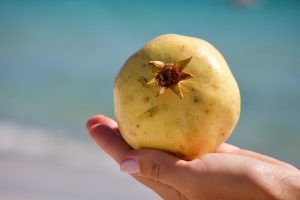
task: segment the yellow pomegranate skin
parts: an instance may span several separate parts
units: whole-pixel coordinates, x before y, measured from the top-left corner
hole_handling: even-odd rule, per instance
[[[197,38],[173,34],[166,34],[155,38],[131,56],[125,63],[114,80],[114,100],[115,118],[118,123],[121,134],[127,143],[135,149],[145,148],[158,149],[171,153],[185,160],[192,160],[201,156],[207,153],[214,152],[220,144],[224,142],[231,134],[239,118],[240,112],[240,92],[236,81],[224,58],[212,45],[205,41]],[[163,87],[164,91],[158,94],[160,87],[158,83],[149,85],[149,81],[156,77],[157,73],[153,73],[149,67],[150,61],[158,61],[166,64],[170,63],[174,65],[187,58],[191,58],[182,71],[191,75],[188,79],[184,79],[176,84],[180,89],[182,98],[170,88]]]

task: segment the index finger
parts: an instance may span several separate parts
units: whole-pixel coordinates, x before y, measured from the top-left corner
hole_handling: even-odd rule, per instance
[[[132,149],[125,141],[120,134],[117,129],[117,123],[113,120],[107,117],[98,115],[90,118],[87,122],[87,128],[91,137],[95,143],[114,159],[117,163],[121,163],[128,152],[132,150]]]
[[[239,150],[240,148],[236,146],[226,143],[224,143],[220,145],[216,151],[218,153],[229,153],[236,150]]]

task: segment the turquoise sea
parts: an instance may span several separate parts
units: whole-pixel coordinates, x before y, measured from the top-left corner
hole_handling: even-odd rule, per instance
[[[87,118],[92,115],[100,113],[113,117],[113,81],[116,74],[127,58],[148,41],[161,34],[174,33],[203,38],[210,42],[222,53],[229,64],[239,84],[242,98],[242,110],[239,123],[228,142],[241,147],[267,154],[300,167],[300,0],[281,0],[216,0],[130,1],[85,1],[81,0],[43,1],[17,1],[1,0],[0,5],[0,199],[122,199],[156,199],[155,195],[137,184],[127,176],[120,173],[117,165],[94,146],[87,136],[84,126]],[[112,188],[120,192],[111,194]]]

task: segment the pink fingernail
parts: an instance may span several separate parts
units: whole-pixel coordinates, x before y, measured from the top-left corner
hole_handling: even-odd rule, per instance
[[[120,165],[120,170],[126,173],[138,173],[140,172],[140,168],[137,162],[133,159],[127,159],[123,161]]]
[[[94,124],[88,129],[92,130],[96,127],[101,126],[99,125],[104,125],[101,123],[97,123],[95,124]]]

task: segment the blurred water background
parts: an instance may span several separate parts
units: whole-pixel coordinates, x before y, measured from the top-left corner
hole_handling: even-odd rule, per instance
[[[151,191],[136,183],[128,176],[119,172],[118,166],[89,140],[84,127],[86,119],[93,114],[101,113],[113,117],[113,95],[112,91],[114,77],[126,59],[149,40],[163,33],[174,33],[203,38],[213,44],[223,54],[230,66],[239,84],[242,98],[242,108],[241,117],[237,127],[229,140],[232,144],[270,155],[300,167],[300,58],[300,1],[260,0],[220,0],[184,1],[180,0],[166,1],[61,1],[18,1],[0,0],[0,199],[45,199],[49,200],[68,199],[159,199]]]

